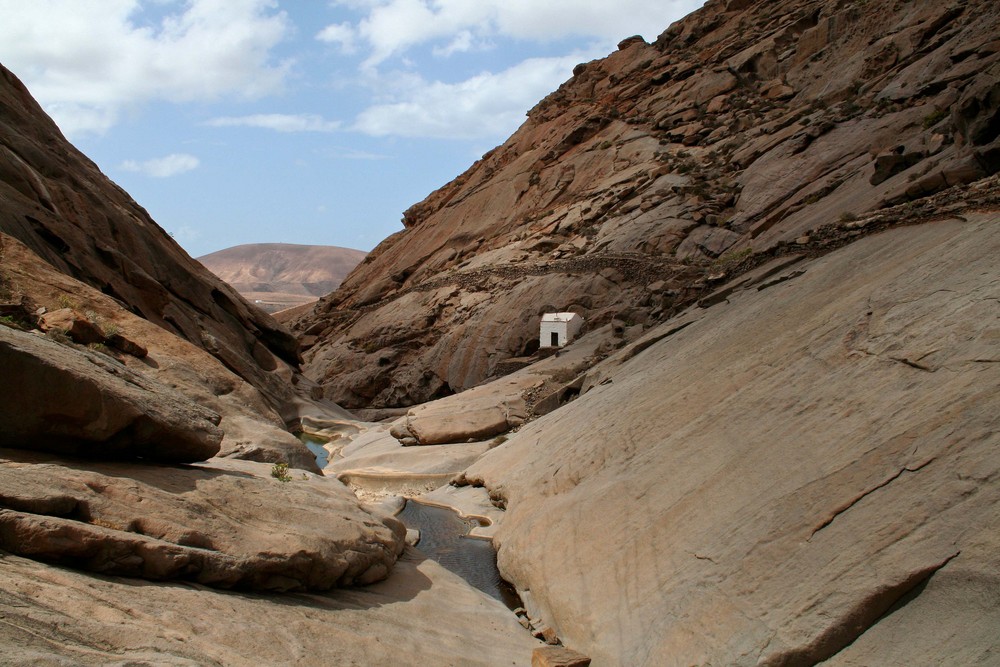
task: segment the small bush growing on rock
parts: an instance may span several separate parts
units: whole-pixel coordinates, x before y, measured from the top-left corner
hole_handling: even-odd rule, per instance
[[[279,462],[272,465],[271,476],[283,482],[291,481],[291,477],[288,473],[288,464],[283,462]]]
[[[839,219],[842,222],[848,222],[852,221],[857,220],[857,216],[850,212],[844,212],[840,214]]]
[[[923,127],[926,129],[930,128],[936,125],[948,115],[948,109],[938,109],[924,117],[923,122]]]

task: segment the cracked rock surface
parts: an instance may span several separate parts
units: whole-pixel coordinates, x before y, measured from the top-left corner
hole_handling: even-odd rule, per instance
[[[508,504],[498,535],[500,571],[522,590],[530,613],[542,617],[566,643],[604,664],[721,664],[734,665],[986,664],[998,659],[997,621],[1000,615],[1000,329],[998,325],[1000,218],[994,211],[883,232],[785,270],[789,277],[762,290],[750,284],[705,309],[693,309],[695,320],[620,363],[614,356],[592,372],[606,381],[586,384],[584,394],[568,405],[527,425],[465,473]]]

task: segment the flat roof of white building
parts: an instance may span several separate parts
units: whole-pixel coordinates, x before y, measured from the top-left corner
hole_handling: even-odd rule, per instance
[[[568,321],[574,317],[581,317],[577,314],[572,312],[562,312],[560,313],[545,313],[542,317],[542,321],[555,322],[563,322]]]

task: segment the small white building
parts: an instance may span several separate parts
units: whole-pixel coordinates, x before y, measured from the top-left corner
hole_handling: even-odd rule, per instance
[[[578,334],[583,324],[583,318],[578,314],[571,312],[563,312],[559,313],[546,313],[541,317],[539,348],[563,347]]]

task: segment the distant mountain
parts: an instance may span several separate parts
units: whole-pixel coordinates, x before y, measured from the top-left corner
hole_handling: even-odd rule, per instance
[[[213,273],[236,289],[240,294],[266,311],[273,312],[310,302],[336,289],[353,268],[363,260],[367,253],[363,251],[333,246],[266,243],[239,245],[203,256],[197,259]]]

